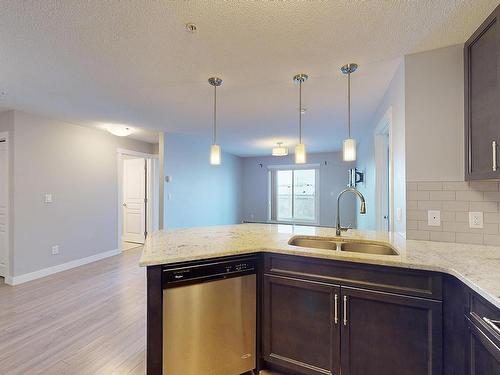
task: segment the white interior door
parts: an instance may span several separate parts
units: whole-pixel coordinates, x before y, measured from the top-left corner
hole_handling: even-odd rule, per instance
[[[138,158],[132,159],[124,159],[123,164],[123,240],[131,242],[144,243],[146,227],[146,188],[145,159]]]
[[[8,231],[7,224],[8,188],[8,161],[7,144],[5,140],[4,141],[0,140],[0,276],[6,276],[7,270],[8,253],[7,238]]]

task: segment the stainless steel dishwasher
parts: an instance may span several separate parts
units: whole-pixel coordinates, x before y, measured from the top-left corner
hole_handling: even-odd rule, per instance
[[[198,265],[164,270],[163,311],[163,375],[238,375],[254,369],[256,364],[256,259],[251,257],[230,261],[219,261]]]

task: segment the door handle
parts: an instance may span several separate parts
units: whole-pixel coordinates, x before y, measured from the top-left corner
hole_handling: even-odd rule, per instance
[[[344,295],[343,300],[343,322],[344,326],[347,326],[347,296]]]
[[[494,139],[492,142],[492,169],[495,173],[497,170],[497,143]]]
[[[494,320],[484,317],[483,318],[483,319],[496,333],[500,335],[500,321],[498,320]]]
[[[123,207],[127,207],[127,204],[125,203],[122,204]]]
[[[337,324],[338,324],[338,296],[336,293],[334,296],[334,323]]]

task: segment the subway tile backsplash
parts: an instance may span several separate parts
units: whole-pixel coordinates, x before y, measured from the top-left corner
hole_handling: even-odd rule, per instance
[[[444,181],[440,182],[431,181],[427,182],[407,182],[407,239],[494,245],[500,245],[500,183],[485,181],[463,182]],[[483,212],[484,226],[480,229],[469,228],[469,212]],[[427,226],[427,210],[439,210],[441,214],[441,226]]]

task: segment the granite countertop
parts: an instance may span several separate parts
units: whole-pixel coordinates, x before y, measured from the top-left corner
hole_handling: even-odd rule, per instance
[[[297,235],[306,235],[328,237],[335,237],[335,228],[297,226],[273,224],[241,224],[235,225],[166,230],[153,233],[147,238],[140,261],[140,266],[150,266],[257,252],[267,252],[355,262],[443,272],[454,276],[500,309],[500,246],[492,246],[423,241],[406,240],[399,235],[382,232],[350,230],[342,235],[342,239],[379,241],[389,244],[398,251],[400,255],[377,255],[298,247],[289,245],[288,242],[291,237]]]

